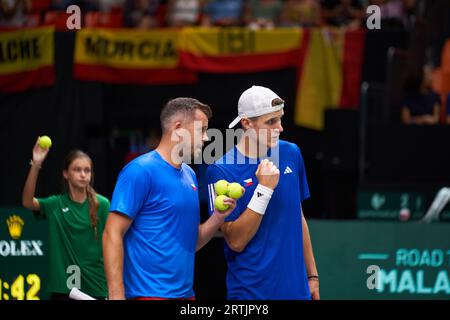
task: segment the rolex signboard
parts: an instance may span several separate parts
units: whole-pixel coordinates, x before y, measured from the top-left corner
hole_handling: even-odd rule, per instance
[[[0,300],[37,300],[46,298],[45,287],[47,279],[48,239],[48,230],[46,221],[36,220],[34,216],[30,211],[20,207],[0,207]]]

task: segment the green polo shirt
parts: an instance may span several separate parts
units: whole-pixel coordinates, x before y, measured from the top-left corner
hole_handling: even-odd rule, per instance
[[[74,272],[80,269],[80,290],[90,295],[98,297],[107,297],[107,289],[103,263],[102,246],[102,236],[109,210],[110,200],[100,195],[96,195],[99,203],[98,218],[98,239],[96,239],[89,215],[89,205],[87,199],[82,203],[78,203],[71,200],[67,193],[39,199],[40,208],[39,217],[48,219],[49,227],[49,278],[48,291],[55,293],[70,293],[68,285],[76,283]]]

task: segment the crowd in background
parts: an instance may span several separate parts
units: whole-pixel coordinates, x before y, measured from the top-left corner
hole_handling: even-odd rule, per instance
[[[367,7],[371,5],[379,6],[384,29],[386,27],[412,30],[423,0],[0,0],[0,28],[34,27],[40,25],[55,25],[65,29],[68,14],[65,10],[72,5],[76,5],[80,8],[83,27],[104,27],[119,28],[123,27],[145,29],[170,27],[175,28],[190,26],[233,26],[248,27],[252,29],[283,27],[309,27],[332,26],[357,29],[363,26],[368,16]],[[438,124],[442,102],[438,95],[431,89],[431,77],[432,69],[426,68],[423,75],[412,77],[406,82],[404,90],[405,98],[402,103],[401,119],[403,124]],[[446,102],[447,117],[446,122],[450,124],[450,95]]]
[[[367,17],[366,8],[370,5],[378,5],[381,10],[381,17],[393,24],[402,28],[408,29],[412,27],[420,0],[0,0],[0,27],[18,27],[57,23],[60,16],[66,18],[65,11],[71,5],[78,5],[81,10],[84,26],[151,28],[172,27],[180,27],[197,25],[206,26],[247,26],[254,29],[265,28],[298,26],[305,27],[313,27],[326,25],[343,26],[350,28],[359,28]]]

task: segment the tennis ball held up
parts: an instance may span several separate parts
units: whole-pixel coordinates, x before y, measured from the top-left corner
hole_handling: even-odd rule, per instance
[[[46,149],[51,147],[52,143],[50,137],[46,136],[42,136],[40,137],[39,138],[39,145],[42,149]]]
[[[224,180],[220,180],[216,182],[214,186],[216,195],[226,195],[228,191],[228,185],[229,185],[228,181]]]
[[[224,199],[227,197],[224,195],[221,195],[217,196],[214,202],[214,205],[217,210],[222,211],[226,211],[229,207],[229,205],[228,204],[224,204]]]
[[[229,197],[234,199],[238,199],[242,197],[244,193],[244,189],[239,183],[235,182],[228,184],[228,191],[227,193]]]

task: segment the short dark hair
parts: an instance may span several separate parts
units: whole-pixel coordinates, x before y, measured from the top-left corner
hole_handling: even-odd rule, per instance
[[[194,115],[195,110],[199,110],[205,114],[209,120],[212,116],[212,110],[208,105],[201,102],[196,99],[185,97],[180,97],[168,101],[161,111],[160,116],[161,127],[163,134],[166,130],[166,124],[175,114],[182,113],[192,118]]]
[[[274,100],[273,98],[271,105],[272,103],[272,107],[274,107],[279,105],[284,104],[284,100],[283,100],[280,98],[275,98]]]

